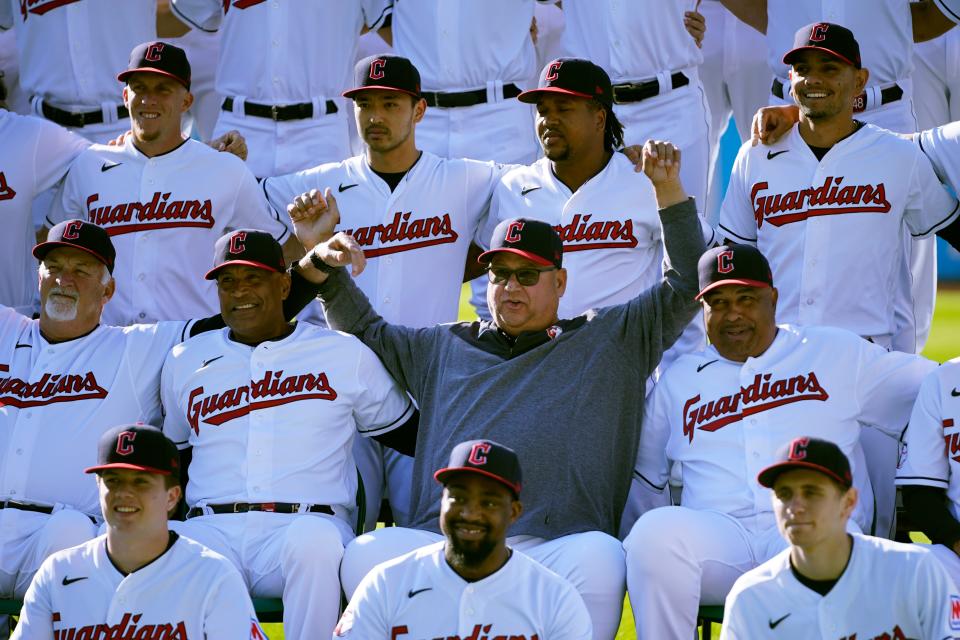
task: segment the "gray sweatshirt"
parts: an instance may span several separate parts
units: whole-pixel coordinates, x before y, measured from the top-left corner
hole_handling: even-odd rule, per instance
[[[667,264],[663,281],[625,304],[592,310],[542,331],[524,333],[512,340],[490,322],[454,323],[416,329],[389,324],[380,317],[343,269],[336,271],[319,290],[330,327],[356,335],[378,355],[392,375],[416,399],[421,411],[410,506],[410,526],[437,532],[441,488],[431,475],[446,464],[451,449],[462,441],[487,437],[515,449],[522,465],[524,512],[509,534],[552,538],[595,529],[616,536],[634,467],[645,396],[645,382],[666,350],[680,335],[697,310],[697,261],[705,248],[693,200],[660,211]]]

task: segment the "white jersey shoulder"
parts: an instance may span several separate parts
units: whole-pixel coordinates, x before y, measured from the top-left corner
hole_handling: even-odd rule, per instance
[[[334,633],[334,638],[363,638],[506,637],[522,640],[547,639],[578,640],[592,637],[592,627],[583,600],[570,583],[515,549],[502,569],[484,579],[468,583],[451,569],[444,555],[445,542],[438,542],[377,566],[361,582]]]
[[[43,563],[26,594],[20,621],[13,637],[24,640],[91,637],[104,633],[111,637],[147,637],[168,640],[188,638],[264,638],[258,624],[243,580],[235,567],[224,557],[188,538],[178,537],[160,557],[126,576],[114,566],[106,551],[106,536],[102,536],[81,545],[55,553]]]
[[[960,597],[943,567],[923,545],[903,544],[854,533],[851,557],[843,573],[827,594],[822,596],[799,581],[791,566],[789,548],[765,563],[741,576],[735,583],[727,597],[721,639],[742,640],[770,635],[771,628],[784,638],[821,638],[825,640],[840,638],[926,638],[949,639],[960,637]]]

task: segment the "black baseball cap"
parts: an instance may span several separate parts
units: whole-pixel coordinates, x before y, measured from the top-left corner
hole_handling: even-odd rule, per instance
[[[484,475],[505,485],[518,496],[522,486],[522,475],[518,457],[512,449],[491,440],[471,440],[456,445],[452,451],[447,466],[436,471],[433,478],[444,485],[451,474],[469,472]]]
[[[113,272],[116,254],[115,249],[107,231],[98,225],[78,219],[71,219],[57,224],[50,230],[46,241],[38,244],[32,250],[33,256],[42,261],[48,252],[59,247],[72,247],[88,253],[92,255],[107,266],[109,273]]]
[[[483,264],[489,263],[495,253],[502,252],[512,253],[545,266],[554,266],[558,268],[562,266],[563,245],[557,231],[546,222],[527,218],[512,218],[500,222],[493,232],[490,249],[479,256],[477,261]]]
[[[546,65],[540,74],[537,88],[523,92],[517,97],[521,102],[536,103],[543,94],[549,93],[574,96],[589,99],[594,99],[609,107],[613,101],[612,85],[609,76],[601,67],[586,59],[572,58],[559,58]]]
[[[217,274],[222,268],[232,265],[243,265],[280,273],[285,272],[286,266],[281,245],[273,236],[264,231],[249,229],[241,229],[229,232],[220,237],[215,244],[213,266],[205,275],[205,279],[211,280],[216,278]]]
[[[709,249],[700,257],[698,264],[698,270],[700,290],[695,299],[699,299],[708,292],[720,286],[732,284],[761,288],[773,286],[772,271],[766,258],[756,247],[743,244],[728,244]]]
[[[377,89],[403,92],[417,98],[421,98],[421,81],[419,72],[410,60],[404,57],[395,55],[376,55],[362,59],[355,65],[354,76],[354,87],[342,93],[343,97],[352,98],[361,91]]]
[[[860,48],[853,34],[849,29],[837,24],[822,22],[818,22],[800,28],[795,35],[793,48],[785,54],[782,60],[785,64],[793,64],[797,53],[806,50],[816,50],[824,52],[858,69],[861,68]]]
[[[143,424],[128,424],[115,427],[109,430],[101,437],[98,447],[98,465],[84,469],[85,473],[96,473],[109,469],[126,469],[173,476],[179,478],[180,472],[179,454],[175,444],[156,427]]]
[[[846,488],[852,487],[853,481],[852,474],[848,458],[836,444],[826,440],[808,437],[801,437],[795,439],[778,451],[777,456],[778,462],[762,470],[758,476],[758,482],[764,487],[773,488],[776,478],[783,472],[801,468],[818,471],[832,478]]]
[[[132,74],[140,72],[147,72],[161,74],[177,80],[189,90],[191,82],[191,68],[184,50],[167,42],[153,41],[137,45],[131,52],[128,67],[125,71],[118,74],[117,79],[123,83]]]

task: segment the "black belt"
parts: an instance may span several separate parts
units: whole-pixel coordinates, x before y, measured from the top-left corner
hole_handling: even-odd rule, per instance
[[[283,105],[267,105],[244,101],[244,115],[270,119],[276,121],[288,121],[312,118],[314,114],[313,103],[303,103]],[[325,103],[326,115],[338,113],[338,108],[335,102],[328,99]],[[234,101],[232,97],[228,97],[223,100],[222,111],[233,111]]]
[[[881,89],[880,94],[880,104],[882,105],[898,101],[903,97],[904,93],[902,88],[898,84],[894,84]],[[866,110],[867,106],[867,93],[863,92],[854,98],[854,113],[860,113]],[[774,78],[770,93],[781,99],[785,99],[785,85],[781,80]]]
[[[487,103],[487,89],[478,89],[469,91],[448,93],[442,92],[422,92],[421,96],[426,100],[428,106],[445,108],[466,107]],[[503,86],[503,99],[509,99],[517,97],[521,92],[520,88],[512,83]]]
[[[99,124],[104,122],[103,114],[102,110],[86,112],[72,112],[60,109],[44,102],[41,103],[41,112],[45,118],[62,126],[76,128],[80,128],[88,125]],[[129,117],[128,109],[120,104],[117,108],[117,115],[118,119],[123,119]]]
[[[187,512],[187,519],[207,514],[208,510],[214,514],[237,513],[244,513],[256,511],[263,512],[270,512],[287,514],[300,513],[301,503],[288,503],[273,502],[269,503],[234,503],[214,505],[209,505],[205,507],[194,507]],[[333,509],[326,505],[312,505],[304,512],[315,513],[324,513],[330,515],[334,515]]]
[[[647,81],[638,83],[625,83],[613,85],[613,101],[618,104],[639,102],[656,96],[660,94],[660,87],[657,79]],[[688,77],[682,72],[675,72],[670,77],[672,90],[688,85],[690,81]]]
[[[0,502],[0,509],[11,508],[24,511],[35,512],[50,514],[53,512],[53,508],[51,507],[19,502],[11,500]]]

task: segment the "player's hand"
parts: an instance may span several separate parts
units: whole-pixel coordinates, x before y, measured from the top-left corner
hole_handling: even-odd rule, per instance
[[[292,203],[287,206],[287,212],[294,226],[294,233],[307,252],[317,245],[331,238],[340,219],[340,215],[337,203],[329,187],[322,195],[319,190],[315,189],[296,197]]]
[[[642,149],[642,167],[644,172],[656,186],[669,182],[679,180],[680,161],[681,151],[673,144],[666,141],[647,140]]]
[[[705,17],[698,10],[690,11],[684,13],[683,23],[686,30],[694,40],[697,46],[701,49],[707,27]],[[697,9],[700,3],[698,1]]]
[[[365,267],[366,259],[362,249],[353,236],[341,232],[314,248],[314,253],[328,265],[336,267],[352,265],[351,274],[355,277],[361,274]]]
[[[108,141],[107,144],[109,146],[123,146],[127,137],[133,134],[131,131],[127,131],[113,139]]]
[[[230,153],[245,161],[248,155],[248,151],[245,139],[238,131],[232,130],[209,142],[207,145],[218,151]]]
[[[639,173],[643,171],[643,166],[642,162],[643,154],[643,145],[631,145],[623,148],[622,152],[633,165],[636,173]]]
[[[773,144],[783,136],[799,119],[799,108],[794,105],[786,105],[782,106],[761,107],[753,117],[751,129],[751,145],[756,146],[759,142],[768,145]]]

